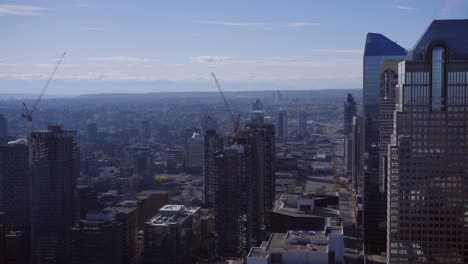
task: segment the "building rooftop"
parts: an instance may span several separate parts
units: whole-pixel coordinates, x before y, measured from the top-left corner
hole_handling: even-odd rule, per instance
[[[468,19],[456,19],[454,20],[434,20],[429,26],[410,51],[407,58],[409,60],[424,60],[424,54],[426,51],[428,44],[434,41],[446,41],[450,49],[451,59],[458,60],[468,60]]]
[[[364,56],[404,56],[408,53],[406,50],[395,42],[389,39],[383,35],[378,33],[368,33],[366,39],[364,54]]]
[[[326,218],[328,217],[335,218],[339,217],[339,211],[331,208],[317,206],[313,205],[311,211],[303,211],[299,209],[297,205],[299,199],[306,200],[311,200],[315,199],[308,198],[301,195],[283,193],[280,197],[275,203],[272,211],[276,213],[284,214],[289,216],[298,217],[321,218]]]
[[[161,226],[176,225],[182,223],[189,217],[193,215],[202,208],[198,207],[188,206],[182,205],[164,205],[159,211],[159,213],[146,222],[146,225],[157,226]]]

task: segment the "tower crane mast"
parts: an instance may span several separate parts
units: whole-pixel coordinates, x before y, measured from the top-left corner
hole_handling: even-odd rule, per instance
[[[63,60],[63,59],[67,52],[63,52],[57,61],[53,70],[51,74],[47,80],[39,96],[36,100],[33,105],[30,109],[28,108],[25,102],[23,102],[23,109],[24,111],[21,117],[24,118],[30,123],[32,122],[32,116],[43,96],[47,88],[51,82],[58,68]],[[30,132],[29,130],[28,133]]]
[[[219,91],[224,102],[226,108],[230,116],[232,124],[233,124],[233,133],[235,139],[239,128],[240,113],[236,118],[223,92],[220,84],[214,73],[211,73],[212,76]]]

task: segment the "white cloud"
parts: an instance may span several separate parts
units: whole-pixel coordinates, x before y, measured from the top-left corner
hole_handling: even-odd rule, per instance
[[[320,52],[323,53],[344,53],[355,54],[362,55],[363,54],[363,50],[359,49],[315,49],[314,51]]]
[[[240,22],[220,21],[199,21],[199,23],[206,24],[210,24],[226,26],[237,27],[264,27],[272,25],[270,23],[258,22]]]
[[[100,27],[86,27],[82,29],[84,29],[90,31],[104,31],[104,28]]]
[[[160,61],[156,59],[140,58],[136,57],[120,56],[115,56],[111,57],[98,57],[88,58],[86,59],[90,61],[103,62],[156,62]]]
[[[441,11],[440,14],[440,15],[445,17],[450,15],[452,11],[456,8],[465,4],[465,0],[445,0],[444,6]]]
[[[46,8],[41,7],[37,6],[25,5],[3,4],[0,4],[0,15],[22,15],[24,16],[39,15],[44,11],[48,9]]]
[[[226,56],[191,56],[193,57],[189,57],[190,62],[193,63],[202,63],[215,64],[224,63],[231,59],[230,57]]]
[[[320,24],[321,23],[305,22],[291,22],[286,25],[289,27],[300,27],[315,26],[319,26]]]
[[[418,8],[410,6],[398,5],[394,6],[398,9],[410,11],[417,10]]]

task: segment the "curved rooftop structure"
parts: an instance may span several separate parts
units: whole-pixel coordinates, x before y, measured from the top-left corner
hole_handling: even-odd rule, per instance
[[[447,43],[450,49],[450,58],[453,60],[468,60],[468,19],[458,19],[454,20],[434,20],[419,39],[409,53],[407,59],[410,60],[424,60],[424,55],[426,47],[431,43],[435,41],[443,41]]]

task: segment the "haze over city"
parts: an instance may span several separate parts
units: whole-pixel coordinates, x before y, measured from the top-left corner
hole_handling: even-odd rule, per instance
[[[404,48],[410,49],[420,34],[433,19],[466,18],[468,11],[466,0],[425,0],[359,1],[285,1],[140,1],[136,3],[127,1],[0,1],[0,33],[4,39],[0,53],[0,93],[37,93],[61,52],[66,51],[67,55],[50,88],[48,95],[75,95],[91,93],[185,91],[214,91],[209,72],[216,72],[227,90],[326,89],[362,88],[362,61],[364,37],[367,32],[379,32],[395,40]]]

